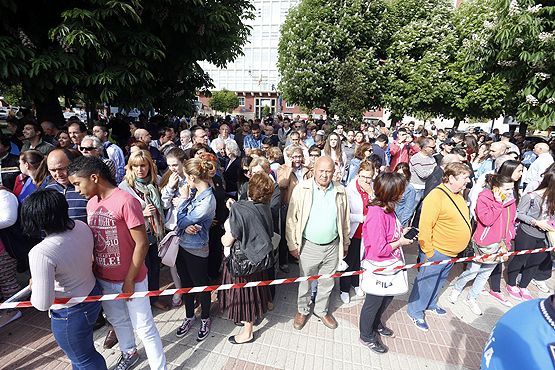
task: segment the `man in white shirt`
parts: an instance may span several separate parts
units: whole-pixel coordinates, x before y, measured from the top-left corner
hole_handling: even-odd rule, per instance
[[[534,162],[530,166],[527,172],[523,182],[527,184],[524,191],[524,194],[534,191],[538,187],[542,180],[544,173],[550,165],[554,163],[553,155],[552,157],[549,146],[545,143],[539,143],[534,146],[533,152],[538,156]]]

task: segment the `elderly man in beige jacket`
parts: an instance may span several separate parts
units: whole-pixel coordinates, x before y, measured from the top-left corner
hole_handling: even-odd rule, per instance
[[[346,191],[342,185],[332,182],[335,167],[332,159],[328,157],[319,157],[315,163],[314,168],[314,178],[299,183],[294,189],[290,199],[286,222],[286,234],[289,250],[294,257],[299,258],[300,276],[329,274],[336,272],[338,264],[346,253],[350,240],[349,209]],[[337,326],[337,321],[328,311],[328,302],[334,283],[334,279],[324,279],[319,282],[318,293],[314,306],[314,314],[321,319],[326,326],[334,330]],[[298,311],[294,319],[294,329],[301,330],[307,322],[310,312],[310,285],[308,281],[299,283],[298,300]]]

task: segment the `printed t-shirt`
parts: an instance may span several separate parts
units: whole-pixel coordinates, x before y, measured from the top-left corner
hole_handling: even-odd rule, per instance
[[[135,243],[129,230],[145,223],[141,205],[138,200],[128,193],[117,187],[110,196],[101,200],[96,196],[90,199],[87,205],[88,224],[93,233],[95,242],[94,253],[94,271],[96,277],[105,280],[119,282],[124,281],[131,264]],[[145,279],[147,271],[144,261],[134,281],[138,282]]]

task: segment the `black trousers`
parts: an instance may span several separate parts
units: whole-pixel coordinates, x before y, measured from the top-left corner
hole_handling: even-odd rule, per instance
[[[544,281],[550,279],[552,275],[552,262],[551,253],[546,253],[546,255],[544,259],[540,264],[538,270],[535,274],[534,279],[540,281]]]
[[[375,340],[376,336],[376,331],[382,324],[381,318],[384,312],[391,302],[394,296],[377,296],[369,294],[366,294],[365,300],[361,310],[359,327],[360,331],[360,339],[367,342]]]
[[[508,265],[508,284],[512,286],[516,286],[516,279],[519,273],[521,273],[521,279],[518,285],[522,288],[527,288],[531,280],[535,277],[540,265],[549,254],[548,252],[544,253],[537,253],[525,255],[514,256]],[[545,247],[545,239],[536,238],[527,234],[518,227],[515,239],[515,250],[535,249]]]
[[[149,245],[149,248],[145,258],[145,264],[148,270],[148,288],[151,292],[151,290],[159,290],[160,286],[160,269],[161,259],[158,255],[158,247],[156,243],[154,243]],[[153,303],[158,301],[159,297],[150,297],[150,302]]]
[[[348,251],[347,255],[344,259],[348,266],[349,266],[346,271],[357,271],[361,269],[361,262],[360,253],[361,239],[350,238],[351,240]],[[360,275],[351,276],[345,277],[340,278],[340,288],[341,292],[349,292],[351,287],[358,287],[359,285]]]
[[[501,292],[501,288],[502,266],[504,264],[498,264],[494,269],[491,274],[489,279],[490,289],[495,292],[499,293]]]
[[[210,228],[209,233],[209,245],[208,268],[208,275],[211,280],[214,280],[220,278],[220,270],[222,262],[223,256],[223,246],[221,242],[221,238],[224,234],[224,230],[218,225],[217,225]]]
[[[279,244],[279,265],[283,265],[288,264],[288,257],[289,251],[286,238],[286,231],[285,233],[286,225],[286,218],[288,210],[288,204],[282,204],[280,212],[280,236],[281,236]]]
[[[180,247],[179,250],[176,261],[176,266],[183,288],[208,285],[208,258],[199,257],[192,254]],[[204,293],[186,294],[183,295],[186,314],[186,318],[192,318],[194,315],[194,306],[195,298],[197,298],[201,306],[201,318],[205,319],[209,318],[211,301],[210,300],[210,292],[202,292]]]

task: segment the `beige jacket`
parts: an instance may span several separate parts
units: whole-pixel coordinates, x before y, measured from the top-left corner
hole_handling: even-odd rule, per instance
[[[293,172],[292,167],[285,164],[279,167],[277,171],[277,182],[279,186],[281,194],[281,199],[283,204],[289,204],[293,190],[297,186],[298,182],[297,178]],[[304,165],[302,168],[302,175],[304,176],[308,170]]]
[[[313,178],[300,182],[294,189],[289,204],[286,220],[286,238],[288,243],[288,247],[291,251],[297,249],[301,252],[302,246],[303,232],[309,217],[312,205]],[[337,219],[337,227],[340,240],[338,244],[344,248],[338,248],[340,262],[346,254],[350,241],[349,234],[350,230],[348,197],[345,188],[338,183],[334,182],[334,191],[336,195]]]

